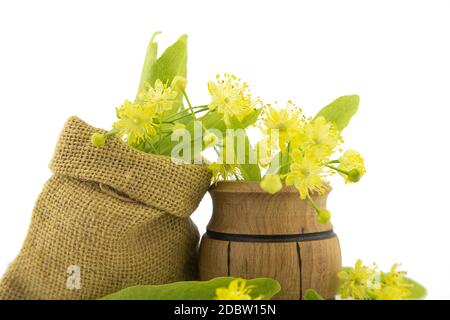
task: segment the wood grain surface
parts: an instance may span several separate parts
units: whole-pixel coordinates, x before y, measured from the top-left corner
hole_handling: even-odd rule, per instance
[[[245,278],[270,277],[280,281],[282,291],[273,298],[277,299],[300,300],[307,289],[315,289],[327,299],[333,299],[338,289],[337,273],[341,267],[341,254],[337,235],[321,240],[277,242],[276,236],[308,234],[333,230],[331,223],[321,224],[317,222],[314,210],[308,202],[299,199],[297,190],[285,186],[282,191],[274,195],[268,194],[261,190],[257,183],[247,182],[223,182],[210,189],[213,202],[213,215],[208,226],[208,230],[226,235],[244,235],[243,240],[232,241],[213,239],[211,235],[205,234],[201,240],[199,259],[199,272],[200,280],[206,280],[221,276],[228,276]],[[321,208],[326,208],[327,193],[323,195],[313,195],[313,198]],[[266,242],[252,240],[252,236],[264,237]]]

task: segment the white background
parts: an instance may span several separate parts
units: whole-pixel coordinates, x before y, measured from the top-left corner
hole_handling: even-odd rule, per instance
[[[0,105],[1,109],[0,206],[0,274],[19,251],[27,230],[35,200],[50,173],[47,167],[59,132],[68,116],[77,115],[97,127],[110,128],[115,116],[114,108],[134,97],[147,44],[153,31],[163,30],[158,40],[162,49],[183,33],[189,34],[188,91],[194,103],[208,103],[206,82],[218,73],[231,72],[245,79],[257,95],[267,102],[294,100],[310,115],[340,95],[358,93],[361,97],[360,111],[344,134],[346,147],[358,149],[366,158],[368,173],[358,185],[346,186],[339,180],[333,182],[334,190],[329,200],[335,228],[340,237],[345,265],[353,264],[358,257],[367,263],[376,262],[385,269],[395,262],[400,262],[409,275],[424,284],[429,290],[429,298],[450,299],[450,284],[448,180],[449,176],[450,41],[450,1],[444,1],[260,1],[46,1],[2,1],[0,5]],[[211,199],[207,195],[193,216],[202,233],[211,213]]]

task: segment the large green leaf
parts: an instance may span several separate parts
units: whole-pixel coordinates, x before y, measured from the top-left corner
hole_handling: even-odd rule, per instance
[[[148,48],[141,76],[141,78],[136,99],[139,103],[139,93],[144,90],[147,83],[153,86],[156,80],[160,80],[164,83],[170,85],[175,76],[187,77],[187,36],[185,35],[181,36],[174,44],[167,48],[161,56],[157,59],[158,44],[154,40],[156,35],[161,32],[156,32],[152,37]],[[180,92],[177,99],[178,103],[174,104],[173,108],[164,112],[163,117],[164,119],[179,112],[183,106],[183,96]]]
[[[351,119],[358,109],[360,100],[358,95],[350,95],[348,96],[342,96],[338,98],[328,105],[323,108],[316,116],[317,117],[322,116],[329,121],[335,123],[338,130],[341,131],[348,125]]]
[[[216,295],[216,288],[227,287],[234,278],[228,277],[222,277],[213,279],[209,281],[199,281],[179,282],[162,285],[146,285],[130,287],[102,298],[102,300],[212,300]],[[271,299],[274,295],[280,291],[280,286],[277,281],[269,278],[257,278],[246,281],[248,286],[254,286],[250,294],[254,300],[260,296],[266,300]]]

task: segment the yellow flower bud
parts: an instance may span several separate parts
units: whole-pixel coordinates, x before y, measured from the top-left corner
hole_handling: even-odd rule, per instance
[[[260,183],[260,187],[265,191],[271,194],[274,194],[281,190],[283,186],[280,178],[279,175],[273,175],[267,174]]]
[[[324,210],[319,210],[317,213],[317,218],[319,222],[324,224],[329,222],[331,218],[331,212],[329,210],[323,209]]]
[[[175,123],[173,127],[172,128],[172,132],[174,132],[181,129],[185,129],[187,127],[184,124],[180,123]]]
[[[181,92],[185,90],[187,83],[187,81],[185,77],[179,76],[175,76],[170,86],[176,90]]]
[[[94,146],[98,147],[102,147],[105,143],[106,142],[106,138],[104,134],[98,133],[94,133],[91,138],[91,142]]]
[[[218,144],[219,142],[219,138],[214,133],[210,132],[206,132],[204,137],[203,140],[205,147],[212,147]]]

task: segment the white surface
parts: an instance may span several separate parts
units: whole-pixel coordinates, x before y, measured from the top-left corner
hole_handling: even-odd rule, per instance
[[[148,40],[154,30],[165,31],[158,38],[161,49],[184,33],[189,35],[188,91],[194,103],[205,103],[208,98],[206,82],[220,72],[233,72],[248,81],[255,94],[267,102],[293,99],[310,115],[340,95],[356,93],[361,96],[360,111],[344,134],[346,147],[358,149],[366,158],[368,173],[358,185],[346,186],[338,180],[329,201],[335,228],[340,237],[345,265],[352,264],[358,257],[369,263],[376,261],[385,269],[395,262],[401,262],[410,275],[428,287],[429,298],[450,299],[449,221],[448,188],[450,82],[449,1],[270,1],[41,1],[16,1],[0,1],[0,92],[2,144],[0,162],[0,274],[17,254],[27,230],[34,202],[50,173],[47,167],[59,132],[68,116],[77,115],[95,126],[109,128],[114,118],[114,109],[125,99],[134,97]],[[211,202],[207,195],[193,217],[202,232],[210,216]]]

